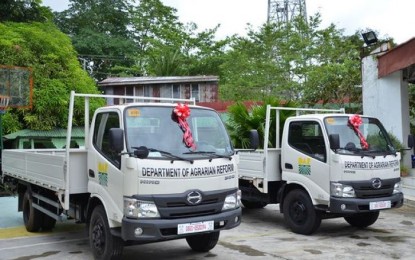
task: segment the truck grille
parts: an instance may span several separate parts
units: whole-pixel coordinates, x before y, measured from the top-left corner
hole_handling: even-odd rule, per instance
[[[381,179],[382,185],[380,188],[374,188],[372,184],[372,180],[366,181],[353,182],[345,183],[346,184],[350,185],[354,188],[355,192],[357,198],[367,199],[368,198],[372,198],[387,197],[392,195],[395,183],[399,181],[399,179],[383,179],[382,181]]]
[[[230,190],[225,190],[205,192],[198,190],[189,190],[183,193],[176,194],[160,195],[153,195],[152,198],[155,202],[158,208],[161,218],[170,219],[193,217],[215,214],[221,212],[226,196],[235,192],[236,192],[236,189],[232,189]],[[188,201],[188,195],[195,191],[197,191],[201,196],[201,201],[194,205]]]

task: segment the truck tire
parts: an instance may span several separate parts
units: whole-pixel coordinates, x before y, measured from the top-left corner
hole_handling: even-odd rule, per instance
[[[110,230],[106,213],[104,207],[101,205],[95,207],[92,213],[89,228],[89,240],[92,251],[95,259],[105,260],[110,259],[120,259],[122,255],[123,249],[124,244],[122,238],[118,237],[112,235]]]
[[[267,203],[259,201],[254,201],[244,200],[242,199],[241,201],[244,207],[248,209],[255,209],[264,208],[267,204]]]
[[[53,218],[45,214],[42,214],[42,220],[41,225],[42,231],[50,231],[54,228],[56,223],[56,219]]]
[[[310,235],[317,230],[321,223],[321,214],[317,211],[315,209],[310,198],[306,192],[299,189],[291,190],[284,199],[283,208],[284,217],[285,221],[291,230],[295,233],[306,235]]]
[[[27,189],[24,195],[23,200],[23,218],[25,226],[27,231],[32,232],[37,232],[41,228],[42,220],[42,213],[36,209],[32,206],[33,198],[29,189]]]
[[[219,231],[215,232],[203,234],[195,235],[186,238],[186,240],[191,249],[197,252],[207,252],[215,247],[218,241],[220,233]]]
[[[379,211],[372,211],[374,212],[357,213],[343,218],[350,224],[350,225],[359,228],[365,228],[375,223],[377,220],[379,216]]]

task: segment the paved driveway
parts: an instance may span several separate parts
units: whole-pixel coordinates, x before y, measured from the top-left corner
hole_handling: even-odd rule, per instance
[[[191,251],[184,240],[179,240],[129,247],[124,247],[124,259],[138,259],[201,260],[282,259],[367,259],[371,260],[396,259],[411,260],[415,259],[415,207],[404,206],[398,209],[383,211],[375,224],[364,230],[349,226],[343,218],[324,220],[315,234],[308,236],[295,234],[287,229],[276,205],[269,205],[263,209],[257,210],[243,210],[242,224],[237,228],[222,232],[217,246],[208,253],[196,253]],[[0,259],[20,259],[92,259],[84,229],[84,225],[68,221],[58,223],[54,231],[50,233],[27,233],[22,225],[21,214],[13,213],[14,217],[10,218],[5,215],[3,206],[0,216],[0,223],[6,220],[13,225],[21,225],[7,228],[0,228]],[[0,198],[0,207],[5,199],[14,206],[13,207],[17,212],[17,200]]]

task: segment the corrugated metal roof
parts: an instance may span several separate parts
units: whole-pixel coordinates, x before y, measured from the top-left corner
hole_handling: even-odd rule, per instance
[[[151,84],[155,84],[178,83],[182,83],[205,82],[218,82],[218,76],[170,76],[166,77],[120,77],[108,78],[97,83],[100,86],[109,86],[124,85]]]
[[[49,131],[45,131],[35,130],[24,129],[7,135],[4,135],[3,137],[10,140],[18,138],[66,138],[67,134],[67,129],[57,129]],[[83,138],[84,136],[84,127],[73,127],[72,130],[72,137],[79,138]]]

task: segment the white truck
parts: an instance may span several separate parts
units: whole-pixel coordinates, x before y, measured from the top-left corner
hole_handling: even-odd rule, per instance
[[[239,150],[239,186],[242,192],[242,204],[247,208],[261,208],[269,204],[279,204],[279,211],[284,214],[284,221],[293,232],[301,234],[311,234],[317,230],[324,218],[344,217],[350,225],[363,228],[373,224],[378,218],[380,210],[401,207],[403,203],[400,178],[400,153],[394,149],[387,132],[377,118],[346,114],[343,109],[337,110],[272,107],[268,105],[263,140],[263,149],[255,150],[260,139],[256,130],[251,131],[251,140],[254,150]],[[286,119],[281,133],[280,128],[281,113],[290,111],[297,114]],[[275,132],[270,133],[272,125]]]
[[[95,259],[111,259],[121,257],[123,246],[184,238],[193,250],[204,252],[213,248],[217,243],[220,231],[237,227],[241,221],[240,192],[238,188],[237,158],[225,128],[217,112],[211,109],[195,105],[194,100],[82,94],[71,92],[70,100],[66,149],[4,150],[2,154],[2,181],[15,186],[18,193],[18,210],[23,212],[24,224],[29,232],[54,229],[56,221],[67,216],[85,224],[91,248]],[[85,147],[70,149],[75,97],[85,98]],[[135,102],[126,104],[101,107],[96,110],[90,124],[89,115],[89,102],[90,98],[116,98]],[[183,102],[194,102],[188,105]]]

